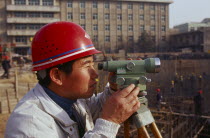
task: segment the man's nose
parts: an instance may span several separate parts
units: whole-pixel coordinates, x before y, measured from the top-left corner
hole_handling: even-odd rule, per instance
[[[98,74],[94,67],[91,69],[91,77],[95,79],[96,78],[98,78]]]

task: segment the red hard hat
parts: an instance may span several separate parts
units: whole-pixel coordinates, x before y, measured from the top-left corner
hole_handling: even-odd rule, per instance
[[[76,24],[71,22],[55,22],[46,25],[39,30],[35,35],[32,42],[32,51],[33,71],[37,71],[52,67],[56,65],[64,63],[73,60],[90,55],[96,54],[97,53],[101,53],[100,51],[96,50],[91,40],[89,35],[87,34],[83,28]]]
[[[2,58],[8,60],[9,58],[9,56],[5,55],[6,56],[2,56]]]
[[[198,93],[202,94],[204,92],[201,90],[199,90]]]
[[[156,92],[160,92],[160,91],[159,87],[157,90],[156,88]]]

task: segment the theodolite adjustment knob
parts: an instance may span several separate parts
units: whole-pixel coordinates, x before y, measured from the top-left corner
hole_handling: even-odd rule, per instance
[[[127,67],[127,69],[131,71],[132,70],[134,69],[135,65],[135,63],[131,62],[129,62],[126,67]]]
[[[125,82],[125,78],[121,77],[120,77],[116,79],[116,83],[119,85],[123,85]]]
[[[148,77],[142,76],[139,78],[139,84],[146,84],[147,82],[151,82],[151,79],[146,78]]]

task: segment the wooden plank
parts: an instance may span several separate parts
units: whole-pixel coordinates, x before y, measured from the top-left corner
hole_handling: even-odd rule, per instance
[[[15,97],[18,98],[19,98],[18,89],[18,82],[17,69],[15,69]]]
[[[8,110],[9,114],[10,112],[10,107],[9,96],[8,91],[6,91],[7,97]]]

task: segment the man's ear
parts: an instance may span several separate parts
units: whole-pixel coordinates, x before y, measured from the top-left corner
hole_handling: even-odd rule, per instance
[[[52,81],[53,82],[58,85],[62,85],[62,72],[57,68],[52,68],[49,73],[50,77]]]

